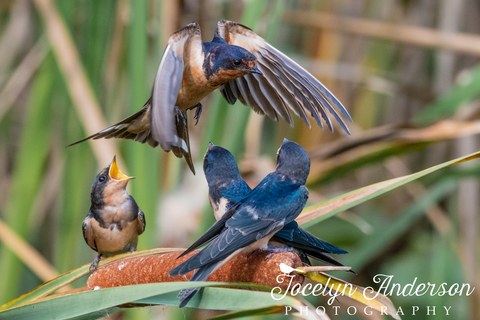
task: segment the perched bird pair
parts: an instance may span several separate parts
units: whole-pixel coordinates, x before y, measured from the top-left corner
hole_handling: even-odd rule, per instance
[[[216,219],[220,220],[224,214],[234,207],[236,203],[247,196],[252,190],[241,176],[233,155],[227,150],[211,143],[204,158],[204,171],[209,188],[209,195],[210,203]],[[273,247],[278,247],[282,251],[284,247],[294,249],[304,263],[310,264],[308,257],[336,266],[344,266],[327,253],[342,254],[348,253],[346,251],[334,246],[323,240],[300,228],[296,222],[292,221],[273,236],[269,243]]]
[[[178,158],[184,157],[192,172],[195,173],[191,156],[186,110],[196,109],[195,116],[197,123],[203,108],[199,101],[218,88],[229,104],[234,104],[237,99],[243,104],[250,106],[256,113],[265,114],[278,122],[278,114],[293,126],[293,122],[289,108],[310,127],[309,114],[313,117],[319,126],[324,128],[320,118],[325,121],[329,129],[333,131],[332,123],[326,111],[333,115],[348,134],[349,130],[334,105],[351,121],[351,117],[337,98],[311,74],[247,27],[232,21],[220,20],[217,25],[213,40],[209,42],[202,42],[199,24],[192,23],[178,30],[170,36],[157,72],[151,97],[139,111],[125,119],[72,145],[89,139],[110,138],[129,139],[148,144],[153,147],[160,145],[164,151],[173,151]]]
[[[144,214],[137,204],[132,196],[127,193],[126,188],[129,181],[134,178],[124,175],[119,169],[116,162],[116,157],[114,157],[112,163],[104,168],[96,177],[93,183],[91,193],[91,204],[90,211],[84,220],[82,225],[83,235],[86,242],[92,249],[98,252],[98,255],[90,266],[90,272],[94,271],[102,257],[107,257],[122,253],[135,251],[138,243],[138,236],[144,232],[146,223]]]
[[[207,243],[205,248],[169,272],[169,276],[183,275],[193,270],[197,269],[190,281],[204,281],[214,272],[223,265],[241,253],[248,252],[257,249],[266,249],[271,239],[282,239],[293,243],[302,250],[306,247],[307,254],[314,251],[313,257],[319,257],[324,261],[337,265],[342,265],[329,256],[325,252],[344,251],[329,244],[300,229],[294,220],[300,214],[308,199],[308,189],[304,186],[310,170],[310,160],[304,149],[296,143],[285,140],[278,151],[276,170],[268,175],[252,190],[248,187],[238,173],[238,169],[231,153],[222,148],[210,145],[204,160],[204,169],[210,189],[210,200],[218,221],[199,239],[183,253],[180,257]],[[183,308],[199,289],[183,289],[179,295],[181,301],[179,307]],[[286,232],[281,233],[284,228],[288,228]]]

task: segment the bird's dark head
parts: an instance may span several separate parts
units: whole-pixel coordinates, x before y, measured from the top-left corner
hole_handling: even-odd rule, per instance
[[[213,186],[223,181],[224,182],[232,181],[242,179],[239,172],[238,167],[234,158],[232,154],[227,150],[223,148],[210,143],[210,144],[204,158],[203,168],[209,187]]]
[[[241,47],[233,45],[223,45],[212,49],[205,59],[204,66],[207,78],[217,85],[220,85],[250,73],[255,73],[262,74],[257,65],[257,59],[251,52]]]
[[[129,180],[136,178],[134,177],[129,177],[121,172],[116,162],[116,156],[114,156],[112,163],[102,169],[100,173],[96,177],[92,185],[91,196],[92,205],[112,205],[129,196],[128,195],[125,190]]]
[[[298,184],[305,185],[310,169],[310,159],[305,149],[295,142],[291,142],[285,139],[277,152],[276,173],[284,176],[290,179],[293,183]]]

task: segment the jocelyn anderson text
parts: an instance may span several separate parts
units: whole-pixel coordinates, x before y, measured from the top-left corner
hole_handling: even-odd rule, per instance
[[[425,283],[417,283],[417,277],[410,283],[402,286],[401,284],[392,282],[394,275],[376,274],[373,279],[374,283],[380,284],[380,288],[376,291],[371,287],[362,288],[362,293],[365,299],[370,300],[376,299],[379,294],[383,294],[387,296],[416,296],[420,297],[425,295],[436,296],[442,296],[446,295],[453,296],[470,296],[476,288],[467,283],[460,284],[456,283],[449,285],[445,282],[438,285],[429,282]],[[313,286],[310,282],[303,286],[298,283],[292,286],[293,275],[282,274],[277,277],[277,283],[283,283],[288,278],[290,278],[287,290],[281,295],[282,291],[280,287],[272,288],[271,295],[274,300],[282,300],[288,291],[293,296],[300,294],[303,296],[330,296],[327,302],[330,306],[335,301],[335,297],[340,296],[351,296],[357,293],[358,287],[348,283],[337,283],[336,288],[334,283],[330,283],[330,277],[325,285],[319,283]]]

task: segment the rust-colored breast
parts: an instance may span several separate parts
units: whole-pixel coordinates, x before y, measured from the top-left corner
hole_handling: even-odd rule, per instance
[[[220,69],[219,72],[211,76],[210,81],[214,86],[218,87],[230,81],[245,75],[247,72],[239,70],[226,70]]]

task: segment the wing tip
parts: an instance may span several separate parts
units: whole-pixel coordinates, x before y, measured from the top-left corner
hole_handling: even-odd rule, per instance
[[[185,307],[188,303],[199,290],[198,288],[195,288],[191,289],[185,289],[180,291],[178,295],[179,300],[180,298],[179,308],[181,308]]]

